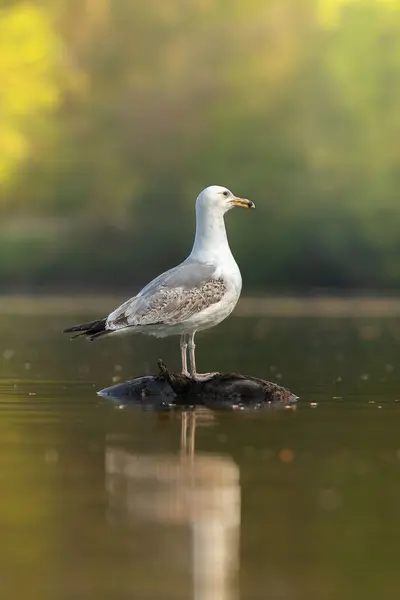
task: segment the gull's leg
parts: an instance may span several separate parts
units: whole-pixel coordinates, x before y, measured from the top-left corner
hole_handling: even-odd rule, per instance
[[[194,338],[195,334],[195,332],[194,331],[193,333],[189,334],[188,343],[189,354],[190,372],[190,376],[194,378],[196,378],[197,373],[196,372],[195,348]]]
[[[181,357],[182,367],[182,375],[189,376],[189,374],[187,366],[187,349],[188,345],[186,341],[186,337],[185,334],[182,334],[180,340]]]
[[[194,337],[196,332],[194,332],[189,335],[188,344],[189,353],[190,369],[190,376],[194,379],[199,381],[203,381],[211,378],[218,373],[210,373],[198,374],[196,370],[195,349]]]

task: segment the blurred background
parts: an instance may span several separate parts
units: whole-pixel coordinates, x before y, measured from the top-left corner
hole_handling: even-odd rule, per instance
[[[209,184],[222,184],[257,203],[257,213],[234,212],[227,217],[231,245],[243,272],[247,293],[309,291],[313,290],[394,292],[400,288],[400,5],[397,0],[151,0],[58,0],[24,1],[2,0],[0,4],[0,275],[3,291],[119,290],[138,286],[188,255],[194,231],[194,198]]]

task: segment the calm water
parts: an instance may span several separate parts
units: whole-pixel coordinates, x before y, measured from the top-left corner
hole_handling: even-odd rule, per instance
[[[213,420],[203,415],[188,424],[188,443],[194,443],[194,456],[182,453],[180,416],[119,409],[96,395],[96,391],[120,379],[153,372],[159,356],[173,369],[179,366],[178,339],[154,340],[139,336],[90,344],[79,340],[72,342],[59,333],[62,327],[93,315],[87,314],[61,317],[0,316],[0,355],[2,362],[0,385],[0,597],[9,600],[154,600],[269,600],[398,599],[400,595],[399,547],[400,543],[400,365],[399,361],[400,319],[282,319],[232,318],[214,330],[197,337],[199,370],[237,370],[277,381],[301,397],[296,410],[253,415],[217,415]]]

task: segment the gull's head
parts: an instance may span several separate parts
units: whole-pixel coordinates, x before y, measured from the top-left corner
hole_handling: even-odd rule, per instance
[[[196,202],[196,208],[201,211],[205,211],[213,213],[216,215],[225,213],[235,207],[250,208],[255,208],[255,204],[251,201],[247,199],[235,196],[230,190],[224,187],[215,185],[205,188],[199,195]]]

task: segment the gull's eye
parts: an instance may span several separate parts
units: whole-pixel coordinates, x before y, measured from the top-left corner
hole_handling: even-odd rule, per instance
[[[229,192],[228,191],[224,191],[223,194],[226,198],[227,197],[229,196]]]

